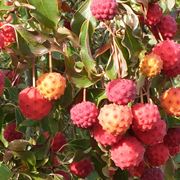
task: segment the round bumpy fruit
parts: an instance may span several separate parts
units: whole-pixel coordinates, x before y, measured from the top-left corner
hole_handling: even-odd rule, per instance
[[[117,12],[117,9],[118,5],[116,1],[117,0],[105,0],[107,1],[101,0],[92,0],[91,9],[92,14],[96,19],[101,21],[105,20],[109,20],[113,19]]]
[[[34,120],[40,120],[46,116],[48,115],[52,108],[52,103],[43,97],[35,87],[28,87],[20,92],[19,97],[19,106],[22,113],[25,117]]]
[[[37,88],[39,91],[46,99],[51,100],[56,100],[61,97],[64,93],[66,86],[66,81],[64,77],[59,73],[51,72],[53,73],[46,73],[41,75],[38,79],[36,83],[37,83]]]
[[[135,83],[131,80],[125,79],[115,79],[117,80],[113,80],[107,84],[106,91],[107,96],[109,101],[113,102],[120,105],[126,105],[130,102],[134,100],[136,95],[136,87]]]
[[[3,49],[4,47],[4,38],[1,32],[0,33],[0,49]]]
[[[51,151],[56,152],[60,151],[61,153],[64,149],[64,147],[63,147],[66,143],[66,139],[64,135],[65,134],[60,133],[62,132],[57,132],[53,138],[51,144]]]
[[[172,146],[174,147],[168,146],[169,152],[171,156],[175,156],[180,153],[180,145],[176,146]]]
[[[140,70],[145,76],[149,77],[153,77],[159,74],[160,74],[161,71],[163,67],[163,62],[160,57],[161,56],[159,56],[155,54],[151,53],[151,54],[145,56],[143,60],[140,63]]]
[[[9,142],[10,142],[17,139],[21,139],[23,136],[24,135],[20,132],[16,130],[16,123],[12,122],[14,123],[10,123],[5,127],[4,132],[3,134],[5,139]]]
[[[1,97],[4,91],[4,86],[5,82],[4,75],[2,71],[0,71],[0,95]]]
[[[127,106],[112,104],[108,104],[110,105],[105,105],[105,106],[101,108],[99,116],[98,115],[99,122],[104,130],[111,134],[115,135],[115,136],[124,134],[129,128],[132,123],[132,114],[131,109]]]
[[[146,24],[150,26],[153,26],[157,24],[160,20],[162,16],[162,10],[158,3],[153,3],[148,5],[148,9],[146,17]]]
[[[170,146],[176,146],[180,145],[180,128],[172,128],[168,129],[168,131],[166,137],[165,135],[164,141],[165,145]]]
[[[150,130],[144,132],[134,129],[134,131],[136,135],[144,144],[148,145],[152,145],[157,144],[163,142],[164,137],[166,134],[166,124],[164,120],[158,120],[155,124],[155,126]]]
[[[164,92],[162,96],[161,97],[161,105],[163,109],[164,109],[167,114],[175,116],[180,116],[180,87],[176,87],[178,88],[171,88]]]
[[[147,147],[145,155],[146,155],[148,163],[152,166],[159,166],[164,165],[169,158],[169,152],[168,147],[163,144],[162,142],[161,144],[157,144],[152,146]]]
[[[93,166],[92,162],[88,159],[84,159],[77,162],[74,162],[70,164],[70,172],[78,177],[83,178],[87,177],[93,170],[94,169]]]
[[[140,180],[164,180],[164,175],[160,168],[149,168],[147,169],[146,169],[142,176]]]
[[[134,167],[128,169],[128,171],[132,177],[136,176],[137,177],[141,177],[145,170],[146,165],[145,164],[143,160],[141,163],[140,161],[140,164],[138,166]]]
[[[98,110],[95,104],[91,102],[87,101],[83,102],[82,102],[75,105],[70,111],[70,116],[73,123],[74,124],[78,126],[79,127],[84,128],[88,128],[92,126],[97,120],[98,112]]]
[[[157,106],[152,104],[146,103],[147,104],[137,103],[139,104],[135,104],[132,108],[133,118],[134,116],[133,124],[133,128],[134,128],[140,131],[146,131],[152,129],[155,125],[157,121],[161,119],[159,111]]]
[[[92,136],[96,141],[102,145],[106,146],[110,146],[118,142],[121,138],[121,136],[114,136],[114,135],[109,133],[104,130],[103,130],[102,126],[98,123],[96,123],[92,128],[90,131]]]
[[[142,144],[134,137],[124,137],[123,139],[119,141],[116,145],[112,146],[111,151],[110,149],[111,158],[114,162],[116,166],[121,168],[122,170],[127,169],[138,166],[143,159],[144,154],[145,150]]]
[[[159,30],[163,38],[166,39],[170,38],[170,39],[174,37],[177,31],[177,24],[175,20],[172,16],[168,15],[164,16],[161,19],[160,23],[158,23],[157,27]]]
[[[178,44],[171,40],[167,40],[163,41],[159,43],[154,47],[152,52],[157,55],[160,56],[160,57],[163,62],[163,72],[168,75],[170,70],[171,70],[175,68],[180,64],[180,46]]]

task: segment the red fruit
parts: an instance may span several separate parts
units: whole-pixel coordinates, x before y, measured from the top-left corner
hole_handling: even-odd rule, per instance
[[[34,120],[40,120],[46,116],[48,115],[52,108],[52,103],[49,101],[43,98],[41,94],[39,92],[35,87],[28,87],[20,92],[19,97],[19,106],[22,113],[25,117]]]
[[[147,104],[137,103],[139,104],[135,104],[132,108],[132,112],[134,117],[133,123],[133,127],[138,130],[141,131],[146,131],[152,129],[155,125],[157,121],[161,119],[159,111],[157,106],[153,104],[151,104],[145,103]]]
[[[50,160],[53,167],[59,167],[61,164],[59,157],[55,154],[53,154],[55,153],[51,154]]]
[[[140,180],[164,180],[164,175],[160,168],[148,168],[150,169],[146,169]]]
[[[16,123],[10,123],[5,127],[4,132],[3,134],[5,139],[9,142],[10,142],[17,139],[21,139],[23,136],[23,134],[22,133],[17,131],[16,128]]]
[[[168,146],[169,152],[171,156],[175,156],[180,153],[180,145],[176,146],[174,146],[172,147]]]
[[[177,31],[177,24],[175,20],[172,16],[168,15],[164,16],[162,16],[161,21],[157,24],[157,28],[158,28],[163,38],[163,39],[167,39],[170,38],[170,39],[174,37]]]
[[[1,26],[0,31],[0,32],[4,39],[4,46],[8,46],[16,41],[16,37],[14,28],[11,26],[4,24],[6,23],[0,22],[0,28]]]
[[[147,25],[152,26],[156,25],[159,21],[160,22],[162,15],[162,10],[158,3],[153,3],[148,5],[148,9],[146,17],[146,21]]]
[[[141,177],[144,172],[145,168],[145,164],[143,160],[138,166],[134,167],[128,169],[128,171],[130,174],[130,175],[134,177],[134,176],[139,177]]]
[[[3,37],[1,30],[0,32],[0,50],[4,48],[4,35]]]
[[[120,140],[121,136],[116,136],[105,131],[99,123],[96,123],[92,128],[90,131],[93,138],[99,143],[105,146],[109,146],[108,145],[110,146],[116,143]]]
[[[178,67],[176,66],[180,66],[180,46],[173,41],[171,40],[165,40],[156,45],[153,49],[153,53],[154,53],[160,56],[162,61],[163,61],[163,70],[165,74],[169,75],[169,71],[173,71],[171,70]],[[173,76],[177,75],[176,73],[174,74],[173,72]]]
[[[176,146],[180,145],[180,128],[170,128],[172,129],[168,129],[167,135],[165,136],[164,141],[165,145],[172,147],[172,146]]]
[[[4,91],[4,86],[5,82],[4,75],[2,71],[0,71],[0,95],[1,97]]]
[[[109,0],[103,1],[105,0],[93,0],[90,8],[91,8],[92,15],[97,19],[101,21],[106,20],[110,20],[114,18],[114,17],[117,13],[117,9],[118,5],[116,1],[117,0]]]
[[[85,128],[91,127],[97,120],[98,112],[98,110],[95,104],[91,102],[87,101],[83,102],[76,104],[72,109],[71,107],[70,113],[71,119],[73,123],[74,124],[78,126],[78,127]]]
[[[159,166],[164,165],[169,158],[169,152],[168,147],[163,144],[162,142],[161,144],[157,144],[152,146],[147,147],[145,155],[146,155],[148,163],[152,166]]]
[[[111,151],[110,149],[111,157],[111,158],[114,162],[116,166],[121,168],[123,171],[123,169],[127,169],[138,166],[139,164],[143,159],[144,154],[145,150],[142,144],[134,137],[124,137],[123,139],[119,141],[116,145],[112,146]]]
[[[63,146],[67,143],[66,139],[64,135],[65,134],[60,133],[62,132],[57,132],[52,141],[51,146],[51,150],[54,152],[60,151],[61,153],[64,149]]]
[[[63,180],[70,180],[71,179],[69,173],[65,172],[66,171],[58,170],[60,171],[56,171],[55,174],[59,174],[59,175],[63,176]]]
[[[111,80],[113,81],[109,82],[106,88],[106,93],[109,101],[113,102],[120,105],[126,105],[130,102],[134,100],[136,95],[136,87],[135,83],[131,80],[125,79],[117,79],[115,80]]]
[[[21,79],[20,80],[20,75],[18,74],[13,70],[7,70],[3,71],[4,75],[11,81],[12,85],[18,85],[20,83]]]
[[[144,144],[148,145],[152,145],[163,142],[164,137],[166,134],[166,124],[164,120],[158,120],[155,124],[153,128],[150,130],[144,132],[134,129],[134,131],[136,135]]]
[[[84,159],[77,162],[74,162],[70,164],[70,172],[78,177],[83,178],[87,177],[93,170],[93,166],[92,162],[88,159]]]
[[[98,118],[99,120],[99,122],[104,130],[111,134],[115,135],[116,136],[124,134],[129,128],[132,123],[132,115],[131,108],[130,108],[127,106],[113,104],[109,104],[107,105],[103,105],[105,106],[101,108]]]

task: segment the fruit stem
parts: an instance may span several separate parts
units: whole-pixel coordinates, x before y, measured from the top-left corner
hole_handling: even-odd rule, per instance
[[[86,101],[86,88],[84,88],[83,91],[83,101]]]
[[[35,71],[35,59],[33,59],[32,64],[32,84],[34,88],[36,85]]]
[[[157,27],[158,34],[161,41],[165,41],[164,40],[161,33]]]
[[[52,55],[50,50],[49,53],[49,71],[52,72]]]

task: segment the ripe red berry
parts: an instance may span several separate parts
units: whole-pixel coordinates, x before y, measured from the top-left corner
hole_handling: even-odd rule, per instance
[[[161,119],[159,111],[157,106],[153,104],[151,104],[145,103],[147,104],[137,103],[139,104],[135,104],[132,108],[133,118],[134,116],[133,124],[134,128],[141,131],[146,131],[152,129],[155,125],[157,121]]]
[[[136,176],[137,177],[141,177],[145,170],[145,168],[146,166],[144,161],[142,161],[142,163],[141,161],[139,165],[128,169],[128,171],[132,177]]]
[[[164,40],[165,39],[170,39],[174,37],[177,31],[177,24],[175,20],[172,16],[168,15],[162,17],[160,22],[157,24],[157,28],[158,28]]]
[[[169,158],[169,152],[168,147],[163,144],[162,142],[161,144],[157,144],[152,146],[147,147],[145,155],[146,155],[148,163],[152,166],[159,166],[164,165]]]
[[[101,21],[105,20],[109,20],[113,19],[117,12],[117,8],[118,6],[116,0],[105,0],[107,1],[101,0],[93,0],[91,6],[91,11],[92,13],[95,18]]]
[[[16,123],[12,122],[14,123],[10,123],[5,127],[4,132],[3,134],[5,139],[9,142],[10,142],[17,139],[21,139],[23,136],[24,135],[20,132],[16,130]]]
[[[3,37],[1,30],[0,32],[0,50],[4,48],[4,35]]]
[[[171,156],[175,156],[180,153],[180,145],[176,146],[171,146],[173,147],[169,146],[168,145],[169,152]]]
[[[34,120],[40,120],[46,116],[48,115],[52,108],[52,103],[46,99],[44,99],[37,89],[34,87],[29,87],[23,90],[19,93],[19,106],[22,113],[25,117]]]
[[[62,132],[57,132],[53,138],[51,144],[51,151],[55,152],[60,151],[61,153],[64,149],[64,147],[63,147],[67,142],[65,137],[64,134],[60,133]]]
[[[71,180],[69,173],[66,172],[61,170],[59,170],[54,173],[57,174],[58,174],[62,176],[63,178],[63,180]]]
[[[162,15],[162,10],[158,3],[153,3],[148,5],[148,9],[146,17],[146,21],[147,25],[152,26],[156,25],[160,20]]]
[[[95,104],[91,102],[87,101],[86,102],[82,102],[77,104],[72,108],[71,107],[70,113],[71,119],[73,123],[74,124],[78,126],[79,127],[84,128],[88,128],[92,126],[97,120],[98,112],[98,110]]]
[[[106,91],[107,96],[109,101],[113,102],[120,105],[126,105],[130,102],[134,100],[136,95],[136,85],[132,80],[126,79],[115,79],[117,80],[113,80],[107,84]]]
[[[146,169],[142,176],[140,180],[164,180],[164,175],[160,168],[149,168],[147,169]]]
[[[93,170],[93,166],[92,162],[88,159],[82,159],[82,160],[75,162],[71,163],[70,166],[70,172],[78,177],[83,178],[87,177]]]
[[[118,143],[113,146],[112,147],[110,151],[111,157],[111,158],[114,162],[116,166],[121,168],[123,171],[123,169],[127,169],[138,166],[143,159],[144,154],[145,150],[142,144],[134,137],[125,137],[118,142]]]

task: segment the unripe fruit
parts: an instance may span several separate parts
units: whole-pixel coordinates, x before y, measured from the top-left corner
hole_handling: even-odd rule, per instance
[[[176,146],[180,145],[180,128],[172,128],[168,129],[168,131],[166,137],[165,135],[164,141],[165,145],[169,146],[173,147],[171,146]]]
[[[115,135],[115,136],[124,134],[129,128],[132,122],[132,114],[131,109],[127,106],[112,104],[108,104],[110,105],[105,105],[105,106],[101,108],[99,116],[98,115],[99,122],[104,130],[111,134]]]
[[[16,123],[10,123],[5,127],[4,132],[3,134],[5,139],[9,142],[10,142],[17,139],[21,139],[23,136],[23,134],[22,133],[17,131],[16,128]]]
[[[136,95],[136,85],[132,80],[124,79],[115,79],[117,80],[113,80],[107,84],[106,91],[107,96],[109,101],[113,102],[120,105],[126,105],[130,102],[134,100]]]
[[[51,72],[53,73],[46,73],[41,75],[38,79],[36,83],[37,83],[37,88],[42,95],[49,100],[56,100],[61,97],[64,93],[66,86],[66,81],[64,77],[59,73]]]
[[[110,149],[111,158],[114,162],[116,166],[121,168],[122,170],[131,168],[139,165],[140,163],[143,159],[144,154],[145,150],[142,144],[134,137],[124,137],[123,139],[119,141],[116,145],[112,146],[111,151]]]
[[[0,71],[0,95],[1,97],[4,91],[4,87],[5,83],[4,75],[2,71]]]
[[[82,102],[77,104],[72,108],[71,108],[70,112],[70,116],[73,124],[74,124],[79,127],[84,128],[88,128],[92,126],[97,120],[98,112],[98,110],[95,104],[91,102],[87,101]]]
[[[60,151],[61,153],[64,149],[64,147],[63,147],[67,142],[65,137],[64,134],[60,133],[62,132],[57,132],[53,138],[51,144],[51,151],[56,152]]]
[[[88,159],[82,159],[82,160],[75,162],[71,163],[70,166],[70,172],[78,177],[83,178],[87,177],[93,170],[94,169],[93,166],[92,162]]]
[[[169,152],[168,147],[163,144],[162,142],[161,144],[157,144],[152,146],[147,147],[145,155],[146,155],[148,163],[152,166],[159,166],[164,165],[169,158]]]
[[[29,87],[23,90],[19,93],[19,107],[23,115],[27,118],[34,120],[40,120],[46,116],[48,115],[52,108],[52,103],[46,99],[43,98],[43,97],[35,87]]]
[[[96,141],[102,145],[106,146],[110,146],[116,143],[120,140],[121,136],[114,136],[114,135],[109,133],[102,129],[102,126],[98,123],[96,123],[90,130],[92,136]]]
[[[92,14],[96,19],[101,21],[106,20],[110,20],[114,18],[114,17],[117,13],[117,9],[118,5],[116,1],[117,0],[105,0],[107,1],[101,0],[92,0],[91,9]]]
[[[132,108],[133,118],[134,116],[133,124],[134,128],[140,131],[146,131],[152,129],[155,125],[157,121],[161,119],[159,111],[157,106],[153,104],[145,103],[147,104],[137,103],[139,104],[135,104]]]
[[[154,26],[155,25],[159,22],[160,22],[160,20],[162,16],[162,10],[158,3],[153,3],[148,5],[148,9],[146,17],[146,24],[150,26]]]
[[[171,70],[180,64],[180,46],[178,44],[171,40],[166,40],[164,41],[163,41],[158,44],[154,47],[152,52],[157,55],[160,56],[160,57],[163,62],[163,71],[166,75],[166,72],[169,72],[169,70]]]
[[[151,54],[145,56],[140,63],[140,70],[145,76],[149,77],[153,77],[159,74],[160,74],[161,71],[163,67],[163,62],[159,56],[155,54],[151,53]]]
[[[164,16],[162,16],[161,20],[158,24],[157,27],[159,30],[163,38],[163,39],[167,39],[170,38],[170,39],[174,37],[177,31],[177,24],[175,20],[172,16],[168,15]]]
[[[158,120],[155,124],[153,128],[150,130],[144,132],[134,129],[134,131],[136,135],[144,144],[148,145],[152,145],[163,142],[164,137],[166,134],[166,124],[164,120]]]
[[[137,177],[141,177],[145,170],[146,165],[145,164],[143,160],[142,163],[141,161],[139,165],[128,169],[128,171],[132,177],[136,176]]]
[[[160,168],[148,168],[150,169],[146,169],[142,176],[140,180],[164,180],[164,175]]]
[[[171,88],[165,91],[161,97],[161,100],[160,98],[162,108],[164,109],[167,114],[175,116],[180,116],[180,87],[176,87],[178,88]]]

